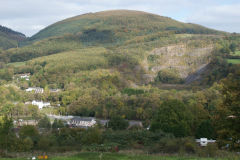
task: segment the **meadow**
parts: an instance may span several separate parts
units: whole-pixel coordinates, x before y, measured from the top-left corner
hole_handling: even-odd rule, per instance
[[[227,59],[228,63],[235,64],[240,64],[240,59],[228,59],[228,61]]]
[[[240,51],[236,51],[234,54],[231,55],[235,56],[240,56]]]

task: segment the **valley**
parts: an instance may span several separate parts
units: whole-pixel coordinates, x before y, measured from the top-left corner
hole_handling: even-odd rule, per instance
[[[239,141],[240,137],[238,124],[239,102],[239,84],[240,68],[239,63],[240,35],[211,29],[195,24],[179,22],[170,18],[140,11],[124,10],[113,10],[93,13],[89,13],[59,21],[45,28],[31,37],[26,38],[23,34],[17,33],[10,30],[11,35],[8,42],[4,33],[4,43],[0,43],[0,137],[10,141],[0,141],[0,156],[6,156],[8,152],[29,152],[33,151],[56,152],[74,151],[101,152],[113,152],[116,147],[120,150],[140,150],[144,153],[183,154],[187,155],[220,157],[226,151],[234,152],[239,150]],[[210,139],[216,139],[218,142],[205,148],[197,146],[195,139],[204,137]],[[105,123],[94,123],[94,125],[81,126],[79,121],[84,124],[96,119]],[[71,123],[63,118],[56,118],[57,116],[62,117],[73,116]],[[134,157],[123,155],[123,159],[136,159]],[[84,157],[94,157],[99,156],[94,153]],[[0,42],[2,37],[0,28]],[[152,155],[152,159],[159,159]],[[114,157],[115,153],[108,156]]]

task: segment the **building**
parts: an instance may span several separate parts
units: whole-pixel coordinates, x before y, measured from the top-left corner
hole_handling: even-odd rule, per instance
[[[34,91],[36,94],[39,93],[41,94],[44,93],[44,89],[39,87],[29,87],[31,88],[27,88],[26,91],[26,92],[30,92]]]
[[[14,121],[14,125],[19,127],[22,126],[27,125],[31,125],[36,126],[38,124],[37,121],[33,120],[25,120],[19,119],[18,121]]]
[[[20,75],[21,80],[22,79],[26,79],[25,80],[29,81],[30,77],[30,76],[29,72],[28,74],[24,74]]]
[[[88,117],[72,116],[67,116],[53,115],[49,115],[47,116],[51,119],[59,119],[65,121],[69,126],[83,128],[93,127],[94,125],[99,124],[103,126],[108,127],[108,124],[109,120],[107,119],[105,120],[101,119],[97,119],[93,117]],[[139,121],[130,120],[129,123],[129,127],[127,128],[135,127],[133,126],[139,127],[143,127],[142,123],[143,122]]]
[[[141,121],[137,121],[131,120],[129,122],[129,127],[128,128],[134,127],[138,127],[143,128],[143,125]]]
[[[50,102],[46,102],[33,100],[32,102],[27,102],[24,104],[30,104],[38,106],[39,109],[41,109],[45,107],[50,107],[51,106]]]
[[[52,93],[55,93],[60,92],[60,89],[50,89],[51,94]]]
[[[213,139],[209,140],[206,138],[199,138],[201,139],[196,139],[196,142],[200,144],[200,146],[204,147],[207,146],[208,143],[214,143],[217,141],[215,140],[211,140]]]
[[[67,116],[53,115],[46,115],[51,119],[58,119],[63,121],[67,123],[70,127],[75,127],[84,128],[93,127],[96,123],[97,125],[97,120],[93,117],[87,117],[73,116],[69,115],[71,116]]]
[[[96,123],[96,119],[92,117],[75,117],[71,119],[68,123],[69,125],[78,127],[83,128],[93,127]]]
[[[142,128],[143,126],[142,122],[140,121],[131,120],[127,121],[129,122],[128,130],[129,129],[132,127],[138,127]],[[103,126],[108,127],[108,124],[109,120],[104,120],[98,119],[97,122]]]
[[[109,120],[104,120],[101,119],[97,120],[98,123],[103,126],[108,127],[108,124]]]

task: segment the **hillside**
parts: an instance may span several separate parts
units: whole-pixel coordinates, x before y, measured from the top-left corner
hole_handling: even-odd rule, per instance
[[[139,11],[119,10],[113,11],[106,11],[94,13],[90,13],[74,17],[58,22],[44,29],[26,41],[24,46],[7,50],[0,54],[0,61],[5,63],[20,62],[27,61],[27,69],[32,68],[31,72],[37,75],[43,77],[34,82],[38,84],[44,83],[45,85],[52,83],[58,86],[63,86],[59,83],[66,83],[66,75],[72,78],[84,71],[91,71],[95,69],[103,69],[108,72],[115,71],[118,73],[118,77],[125,86],[134,86],[146,84],[159,84],[163,83],[178,84],[182,84],[189,75],[192,75],[204,66],[208,66],[210,62],[217,44],[228,34],[222,32],[210,29],[194,24],[188,24],[176,21],[170,18]],[[50,77],[56,77],[55,73],[60,73],[59,82],[53,82]],[[44,62],[43,71],[33,69],[39,64]],[[105,51],[97,55],[93,53],[99,49]],[[68,63],[68,71],[64,71],[67,67],[63,65]],[[95,55],[102,61],[97,62]],[[17,72],[23,72],[20,67]],[[87,61],[90,65],[85,64]]]
[[[106,11],[94,13],[89,13],[67,19],[56,23],[42,30],[38,33],[29,39],[34,41],[50,37],[57,36],[62,36],[68,34],[85,34],[91,36],[92,33],[96,36],[106,36],[105,38],[121,38],[127,38],[135,36],[139,36],[149,34],[166,31],[175,31],[179,33],[192,33],[199,34],[197,33],[206,34],[220,33],[218,31],[206,28],[202,26],[194,24],[188,24],[176,21],[170,18],[148,13],[139,11],[123,10],[116,10],[112,11]],[[95,34],[98,33],[98,35]]]
[[[8,153],[19,152],[53,153],[67,151],[114,152],[119,150],[134,151],[150,154],[152,153],[181,155],[185,154],[189,157],[193,155],[202,155],[208,157],[213,150],[222,155],[228,153],[222,149],[230,143],[230,149],[239,149],[239,121],[230,121],[229,117],[233,120],[239,115],[239,90],[240,65],[238,65],[240,49],[240,35],[221,32],[206,28],[198,25],[182,23],[169,18],[138,11],[119,10],[85,14],[58,22],[44,29],[32,37],[24,41],[21,46],[0,51],[0,136],[11,141],[0,143],[0,153],[9,147]],[[218,151],[215,144],[204,147],[199,147],[195,140],[202,137],[217,140],[220,150]],[[8,30],[4,34],[12,35],[19,34]],[[13,127],[20,128],[18,137]],[[228,135],[233,135],[236,139],[229,138]],[[96,157],[90,154],[85,156]],[[34,124],[28,126],[23,124]]]
[[[26,39],[25,35],[21,33],[14,31],[6,27],[0,25],[0,49],[3,49],[14,48],[18,46],[18,42],[22,41],[22,40]]]

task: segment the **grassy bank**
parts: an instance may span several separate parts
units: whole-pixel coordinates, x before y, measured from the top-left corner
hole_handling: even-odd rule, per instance
[[[190,157],[172,156],[153,155],[140,155],[128,154],[110,153],[95,153],[85,152],[87,153],[83,153],[77,154],[73,156],[69,156],[65,157],[66,156],[56,157],[49,157],[49,159],[54,160],[231,160],[236,160],[240,158],[240,157],[238,157],[232,158],[234,157],[228,158],[208,158]],[[26,158],[14,158],[10,160],[23,160],[28,159]],[[2,159],[0,157],[0,160],[5,160],[9,160],[9,159],[2,158]]]

